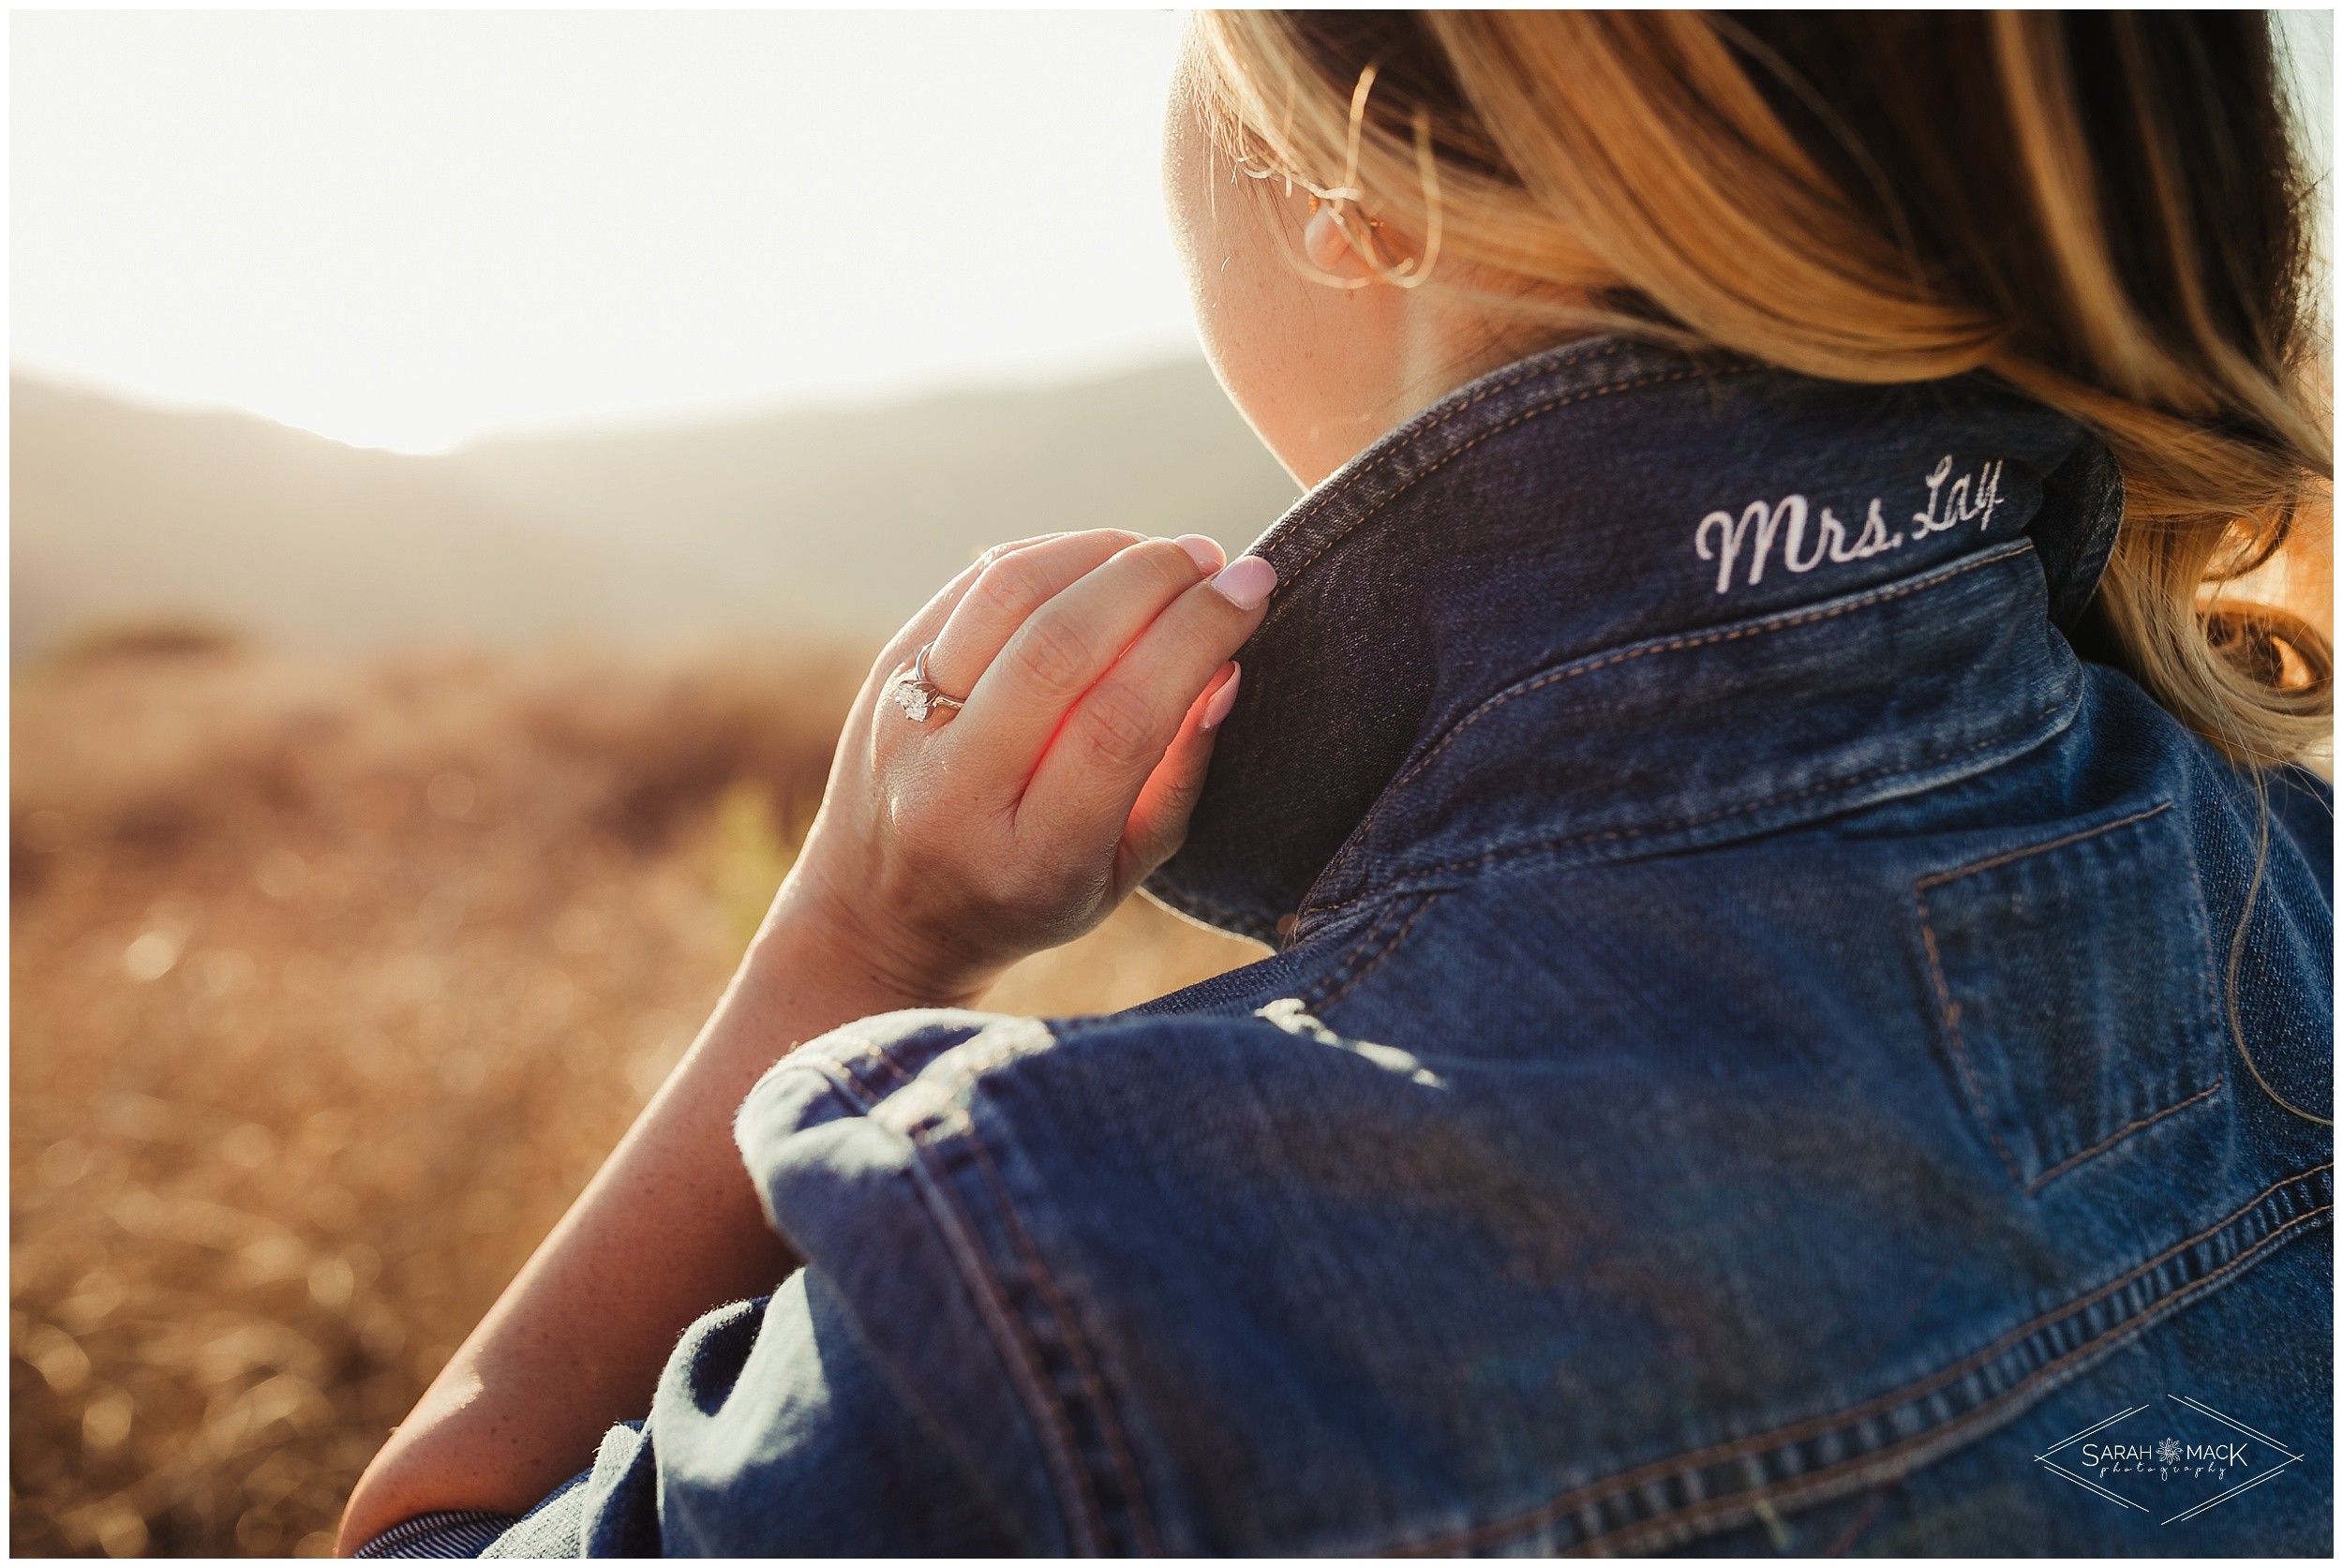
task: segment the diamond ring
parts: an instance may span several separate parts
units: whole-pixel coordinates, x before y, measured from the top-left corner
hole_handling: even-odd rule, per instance
[[[897,704],[911,722],[924,724],[933,710],[957,711],[964,706],[964,700],[952,697],[941,692],[928,676],[928,662],[934,644],[931,641],[918,650],[912,669],[908,673],[897,675],[887,694]]]

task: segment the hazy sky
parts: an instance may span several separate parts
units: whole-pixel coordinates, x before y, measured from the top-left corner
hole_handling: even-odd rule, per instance
[[[231,404],[357,444],[438,450],[485,429],[700,411],[746,401],[822,399],[1080,370],[1193,349],[1193,335],[1160,209],[1156,159],[1162,101],[1181,23],[1172,12],[1033,13],[16,13],[12,19],[12,357],[16,364],[154,397]],[[2289,17],[2316,125],[2329,123],[2332,12]]]
[[[1157,13],[22,13],[12,17],[11,356],[18,365],[157,397],[232,404],[356,444],[438,450],[485,429],[1073,371],[1188,351],[1195,342],[1160,207],[1156,148],[1180,20]]]

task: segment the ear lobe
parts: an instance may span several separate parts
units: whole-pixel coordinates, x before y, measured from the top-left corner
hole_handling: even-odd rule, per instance
[[[1307,218],[1303,236],[1304,254],[1310,264],[1323,271],[1349,276],[1363,276],[1365,270],[1331,204],[1322,204]]]

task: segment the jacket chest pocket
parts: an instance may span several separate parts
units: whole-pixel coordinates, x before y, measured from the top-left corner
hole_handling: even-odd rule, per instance
[[[2158,1122],[2207,1100],[2222,1086],[2220,1020],[2207,920],[2184,826],[2168,801],[2138,814],[1917,880],[1914,899],[1941,1033],[1963,1098],[2013,1180],[2028,1194]]]

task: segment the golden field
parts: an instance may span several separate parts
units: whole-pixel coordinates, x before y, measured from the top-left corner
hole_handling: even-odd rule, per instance
[[[15,679],[11,819],[11,1547],[22,1554],[320,1554],[343,1498],[367,1458],[576,1191],[698,1026],[781,875],[815,801],[863,656],[843,650],[735,646],[649,652],[577,645],[500,656],[444,650],[326,664],[242,650],[198,635],[157,633],[87,645]],[[1131,1004],[1258,955],[1136,901],[1087,939],[1012,970],[989,1001],[1014,1011],[1091,1011]]]

